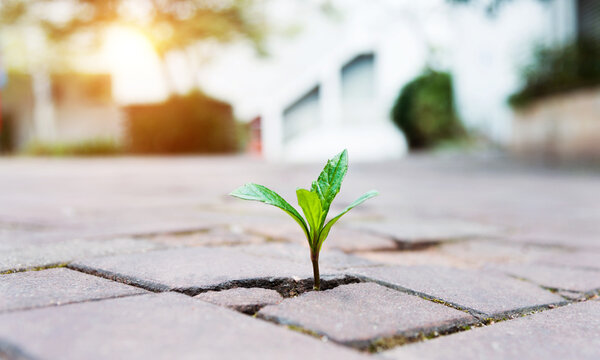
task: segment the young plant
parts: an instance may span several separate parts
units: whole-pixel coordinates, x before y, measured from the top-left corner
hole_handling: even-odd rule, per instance
[[[313,182],[310,191],[299,187],[296,191],[298,203],[305,216],[305,220],[299,212],[279,195],[264,186],[252,183],[246,184],[233,191],[230,195],[241,199],[258,201],[278,207],[287,213],[299,224],[307,238],[309,244],[314,276],[314,290],[320,290],[319,264],[318,263],[320,250],[332,227],[344,214],[368,199],[378,195],[377,191],[372,190],[364,194],[348,206],[339,214],[326,222],[331,203],[339,192],[348,167],[348,159],[347,150],[345,150],[328,161],[317,180]]]

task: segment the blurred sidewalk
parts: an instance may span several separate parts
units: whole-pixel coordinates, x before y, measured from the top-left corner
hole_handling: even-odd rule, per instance
[[[534,168],[497,156],[419,155],[392,162],[354,164],[350,153],[350,169],[331,213],[339,211],[366,190],[377,189],[381,195],[345,216],[324,245],[321,262],[326,287],[335,289],[318,293],[306,292],[312,282],[306,243],[298,226],[280,210],[231,198],[226,194],[244,182],[256,182],[276,190],[295,207],[295,187],[309,187],[323,164],[273,164],[247,157],[127,157],[83,159],[0,158],[0,358],[113,358],[127,353],[127,358],[182,358],[206,355],[211,358],[254,357],[358,358],[371,356],[355,350],[382,351],[391,358],[442,358],[459,347],[464,358],[511,358],[516,354],[527,359],[546,354],[544,336],[550,323],[560,323],[566,330],[553,329],[549,340],[561,338],[567,355],[579,358],[600,356],[598,331],[572,330],[582,322],[598,327],[600,276],[600,172]],[[247,313],[258,313],[258,320],[210,305],[206,301]],[[204,298],[189,298],[204,293],[213,294]],[[255,289],[247,293],[237,288]]]

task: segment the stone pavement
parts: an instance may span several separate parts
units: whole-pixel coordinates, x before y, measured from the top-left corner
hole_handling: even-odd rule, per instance
[[[294,204],[296,186],[307,187],[320,170],[321,164],[270,164],[256,159],[241,157],[62,159],[0,158],[0,359],[246,359],[449,359],[499,359],[600,358],[600,172],[533,168],[493,156],[420,156],[389,163],[354,164],[351,157],[349,173],[331,212],[339,211],[366,190],[377,189],[382,195],[353,210],[341,220],[323,247],[320,261],[324,292],[312,292],[312,271],[302,230],[281,210],[228,197],[228,192],[245,182],[261,183],[275,189]]]

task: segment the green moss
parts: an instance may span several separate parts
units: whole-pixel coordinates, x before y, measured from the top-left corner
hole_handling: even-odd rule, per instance
[[[35,271],[48,270],[46,269],[59,268],[65,267],[69,264],[66,262],[64,263],[60,263],[43,266],[33,267],[22,269],[14,270],[10,270],[2,272],[0,272],[0,275],[4,275],[9,274],[21,272]]]
[[[307,329],[297,325],[287,325],[287,328],[293,331],[312,336],[320,339],[322,336],[314,331]]]

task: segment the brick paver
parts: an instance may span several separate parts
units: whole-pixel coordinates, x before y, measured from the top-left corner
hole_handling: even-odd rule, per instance
[[[525,359],[529,360],[556,359],[597,359],[600,355],[600,301],[589,301],[585,303],[571,305],[521,318],[507,321],[489,326],[407,346],[393,350],[385,354],[386,358],[395,359],[505,359]]]
[[[63,268],[23,272],[4,275],[0,275],[0,312],[20,310],[47,306],[64,304],[146,293],[145,290]]]
[[[147,359],[196,358],[326,359],[382,358],[352,349],[369,345],[376,339],[396,349],[383,355],[395,358],[599,358],[596,328],[600,243],[600,175],[593,171],[574,172],[533,168],[497,157],[420,155],[393,162],[365,164],[351,162],[346,180],[330,211],[333,216],[366,190],[377,189],[381,195],[350,212],[336,225],[321,252],[320,263],[324,292],[313,292],[308,246],[297,224],[279,209],[232,198],[226,195],[244,182],[257,182],[275,189],[296,207],[296,187],[308,187],[323,164],[278,164],[245,157],[183,157],[76,159],[0,158],[0,283],[11,285],[0,289],[0,302],[7,308],[0,315],[0,358],[88,359],[141,358]],[[468,330],[461,325],[471,313],[487,325]],[[142,288],[158,291],[179,291],[185,294],[140,294]],[[271,301],[276,303],[262,308],[262,318],[247,316]],[[412,344],[404,344],[437,334],[439,339]],[[45,269],[67,263],[68,269]],[[297,324],[289,327],[268,322]]]
[[[300,359],[360,359],[365,357],[350,351],[262,321],[179,294],[167,293],[147,295],[68,305],[0,315],[0,338],[36,358],[53,359],[199,359]]]
[[[500,318],[546,305],[563,303],[564,299],[535,285],[499,274],[489,272],[430,266],[414,266],[408,267],[397,266],[393,267],[376,267],[357,269],[356,273],[367,279],[372,280],[384,285],[440,300],[467,310],[481,318]]]
[[[254,314],[261,308],[268,305],[272,305],[280,303],[284,298],[279,293],[274,290],[258,288],[234,288],[232,289],[217,291],[210,291],[199,294],[194,298],[204,301],[212,303],[216,305],[224,306],[248,314]]]
[[[442,332],[477,322],[475,318],[464,312],[372,283],[357,284],[344,285],[319,293],[314,292],[306,293],[294,298],[284,300],[281,304],[268,306],[259,311],[259,316],[280,323],[298,326],[344,344],[365,349],[376,340],[397,337],[412,338],[437,332]]]
[[[261,248],[244,251],[237,247],[193,247],[154,251],[141,254],[122,255],[98,258],[74,262],[68,266],[76,269],[133,284],[152,290],[162,291],[169,290],[179,290],[193,295],[209,290],[237,287],[242,284],[246,287],[293,287],[293,282],[308,279],[312,288],[312,268],[307,256],[304,263],[284,259],[279,259],[274,256],[260,256]],[[331,267],[323,266],[322,273],[326,279],[331,277],[342,278],[343,274]],[[262,250],[267,253],[281,251],[276,245],[276,249],[269,251],[270,245],[263,246]],[[307,249],[299,247],[298,251],[308,253]]]

